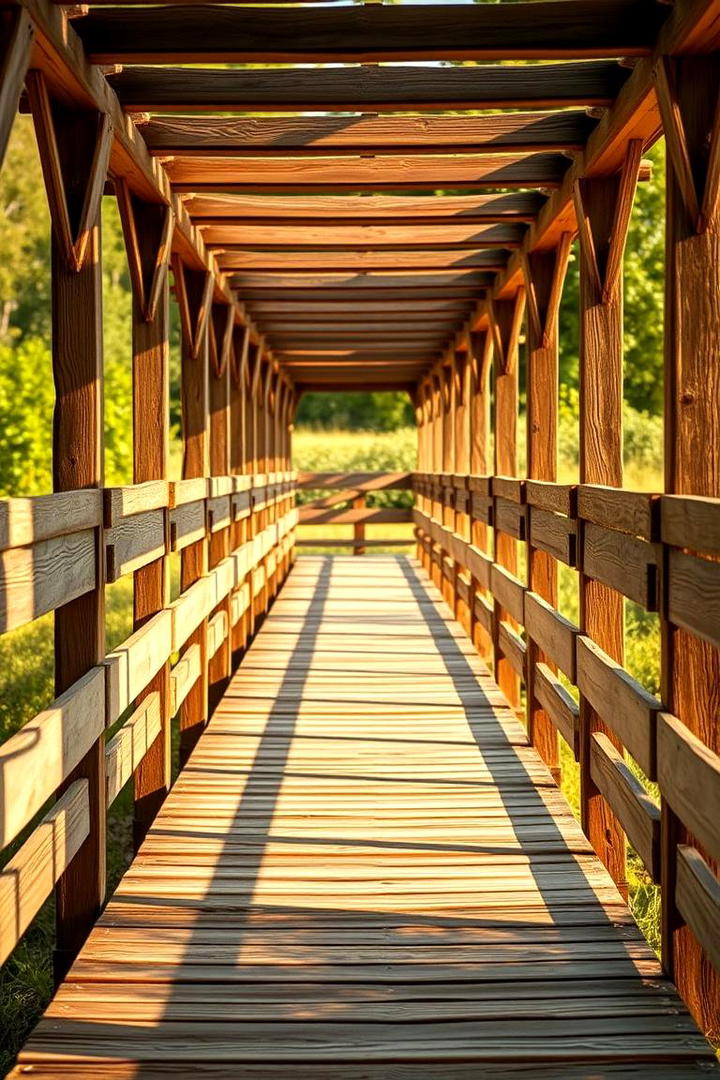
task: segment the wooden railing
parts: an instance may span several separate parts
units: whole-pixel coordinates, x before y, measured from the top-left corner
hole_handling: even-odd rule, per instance
[[[245,648],[287,574],[293,559],[296,520],[293,472],[258,475],[231,475],[171,482],[154,481],[127,487],[76,491],[0,502],[0,632],[12,630],[95,590],[98,582],[113,582],[199,542],[206,544],[223,530],[239,530],[240,542],[223,558],[159,610],[0,747],[0,850],[14,842],[56,792],[61,794],[0,872],[0,964],[5,960],[63,874],[72,873],[75,855],[97,833],[105,846],[104,812],[162,743],[162,759],[170,759],[170,719],[183,710],[191,694],[202,696],[201,715],[207,717],[214,682],[227,680],[237,656]],[[95,798],[93,777],[73,778],[76,767],[96,749],[102,763],[99,798]],[[183,756],[199,733],[195,708],[180,717]],[[137,800],[136,809],[140,838],[148,823],[145,801]],[[158,674],[168,667],[167,687],[157,685]]]
[[[616,819],[662,894],[663,963],[683,987],[682,957],[673,950],[673,933],[681,926],[689,927],[710,962],[720,969],[720,887],[713,860],[720,859],[720,758],[574,623],[493,557],[501,534],[526,543],[660,616],[662,621],[716,646],[720,644],[720,499],[646,494],[593,485],[567,485],[505,477],[417,473],[415,479],[417,505],[414,511],[419,558],[478,646],[498,670],[504,661],[524,684],[529,717],[539,708],[571,749],[580,766],[580,798],[583,827],[591,840],[599,834],[597,823]],[[625,892],[624,859],[595,841],[595,848]],[[661,792],[659,804],[629,764],[624,750]],[[679,827],[692,834],[693,842],[677,843]],[[547,746],[528,732],[543,755]],[[599,717],[606,730],[596,730],[592,717]]]
[[[338,472],[300,472],[298,476],[298,492],[329,491],[333,494],[317,497],[303,503],[299,510],[299,522],[300,526],[339,525],[353,525],[352,536],[300,536],[297,541],[298,546],[322,549],[331,548],[352,548],[355,555],[361,555],[374,548],[407,547],[412,544],[412,537],[366,537],[366,526],[373,525],[411,523],[413,519],[411,507],[385,506],[367,506],[367,496],[389,491],[409,491],[412,487],[412,473]]]

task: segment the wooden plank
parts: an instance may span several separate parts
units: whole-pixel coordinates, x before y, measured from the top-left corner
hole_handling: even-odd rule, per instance
[[[200,158],[175,156],[165,167],[175,190],[181,192],[253,193],[259,189],[268,193],[288,193],[307,194],[398,191],[426,191],[431,193],[440,186],[451,187],[459,192],[499,187],[516,188],[560,186],[569,159],[549,152],[516,157],[509,155],[375,155],[371,157],[299,158]]]
[[[545,663],[537,663],[534,682],[534,691],[539,703],[550,718],[560,734],[571,749],[577,761],[579,754],[579,709],[577,704],[550,668]]]
[[[209,578],[206,574],[184,590],[181,594],[170,606],[172,614],[172,651],[177,652],[206,617],[212,609],[213,603],[213,595]]]
[[[715,968],[720,972],[720,944],[717,927],[720,916],[720,884],[698,851],[687,845],[680,845],[677,850],[677,871],[675,901],[680,912]]]
[[[576,516],[577,511],[576,490],[576,485],[559,484],[554,482],[526,479],[525,484],[526,498],[528,503],[543,510],[557,513],[572,517]]]
[[[588,521],[647,540],[658,540],[658,513],[661,505],[658,496],[594,484],[580,484],[577,489],[577,497],[578,515]]]
[[[489,247],[519,247],[525,232],[524,225],[513,222],[479,225],[444,221],[442,231],[434,224],[398,225],[390,222],[381,225],[360,223],[299,225],[289,219],[287,223],[270,226],[244,221],[202,226],[205,243],[227,251],[253,250],[258,251],[303,251],[315,249],[352,252],[358,248],[380,251],[409,250],[420,252]]]
[[[630,842],[642,860],[653,881],[660,881],[660,810],[608,737],[601,732],[593,732],[591,739],[591,752],[590,767],[592,777],[599,791],[603,794],[627,835]]]
[[[151,691],[111,739],[107,743],[105,749],[106,764],[107,806],[111,806],[125,785],[131,778],[150,748],[161,733],[162,725],[160,696],[158,691]]]
[[[362,522],[368,524],[377,524],[407,522],[413,521],[410,508],[366,508],[343,510],[338,511],[330,509],[315,509],[308,507],[301,507],[299,513],[299,524],[317,524],[334,523],[338,524]]]
[[[532,505],[529,509],[529,539],[533,546],[546,552],[566,565],[573,567],[577,564],[577,522],[569,517]]]
[[[667,713],[660,713],[657,722],[657,764],[658,780],[663,796],[686,827],[714,859],[720,857],[720,757],[703,743],[696,735],[677,718]]]
[[[106,560],[106,580],[113,583],[126,574],[135,571],[164,556],[166,551],[166,512],[164,508],[137,513],[130,517],[122,518],[111,528],[104,532]]]
[[[689,548],[699,552],[720,552],[720,532],[719,519],[720,499],[695,496],[665,495],[661,499],[661,539],[664,543],[683,548]]]
[[[204,539],[206,531],[206,506],[205,499],[180,504],[169,511],[170,547],[172,551],[180,551],[191,544],[199,542]]]
[[[668,553],[667,586],[667,616],[671,622],[688,630],[715,646],[720,645],[720,565],[716,562],[694,556],[672,548]]]
[[[98,490],[85,490],[62,492],[27,498],[0,499],[0,552],[10,548],[23,547],[56,537],[94,528],[102,524],[102,493]]]
[[[163,508],[169,505],[169,484],[165,479],[153,480],[122,487],[105,488],[103,494],[105,525],[108,529],[119,524],[122,520],[145,512]]]
[[[552,662],[556,664],[572,683],[576,683],[576,641],[579,630],[576,624],[565,618],[541,597],[531,591],[526,591],[524,597],[524,624],[528,636],[534,640],[542,652],[548,656]]]
[[[94,590],[97,576],[95,531],[90,528],[78,532],[53,537],[25,547],[10,548],[0,553],[0,632],[6,632],[31,621],[49,611],[57,609]]]
[[[582,58],[649,54],[662,17],[656,6],[646,0],[546,0],[540,11],[525,2],[515,14],[502,6],[461,8],[448,13],[442,5],[427,5],[408,13],[394,8],[329,8],[273,10],[262,12],[246,7],[240,20],[230,9],[221,7],[158,9],[136,8],[130,12],[109,10],[95,12],[83,20],[78,29],[89,57],[95,63],[294,63],[318,63],[441,60],[482,60]]]
[[[320,117],[242,118],[154,117],[142,125],[142,136],[152,153],[169,153],[226,155],[241,152],[245,155],[298,154],[304,156],[319,153],[350,154],[364,152],[436,152],[441,148],[449,153],[477,151],[483,148],[497,152],[508,150],[532,152],[545,149],[580,150],[596,123],[583,111],[499,114],[492,116],[457,116],[417,118],[413,117]]]
[[[176,715],[183,701],[201,675],[201,657],[199,644],[195,643],[187,648],[171,670],[170,677],[170,711],[172,716]]]
[[[504,498],[495,498],[492,524],[495,529],[518,540],[526,540],[527,520],[526,508]]]
[[[227,612],[223,610],[218,612],[208,621],[208,656],[213,657],[223,644],[227,636],[228,626],[228,621]]]
[[[348,196],[297,197],[292,200],[280,200],[267,196],[227,196],[189,195],[184,203],[194,220],[202,227],[225,224],[279,226],[288,224],[333,227],[346,227],[354,224],[395,226],[433,224],[442,226],[455,224],[474,225],[511,221],[530,222],[546,200],[535,191],[505,194],[479,194],[471,196],[436,195],[431,198],[414,197],[368,196],[361,200]],[[325,121],[346,124],[347,118],[338,120],[331,117]],[[367,122],[367,118],[355,116],[355,123]],[[442,122],[452,122],[455,117],[445,117]],[[422,118],[421,123],[426,124],[432,118]]]
[[[0,964],[4,962],[50,893],[60,877],[66,870],[89,834],[90,824],[87,780],[74,781],[30,835],[23,845],[0,872]]]
[[[490,581],[490,588],[495,598],[506,612],[521,625],[524,621],[524,607],[525,587],[521,581],[502,566],[495,563],[491,566]]]
[[[587,637],[580,635],[577,639],[577,684],[580,691],[590,702],[593,708],[620,739],[651,781],[656,778],[656,743],[655,734],[657,715],[663,709],[660,701],[641,687],[618,663],[614,661]]]
[[[106,670],[106,704],[108,725],[114,723],[125,709],[143,692],[157,673],[168,660],[173,649],[173,612],[169,609],[164,609],[149,619],[124,642],[105,657],[102,663]]]
[[[0,746],[0,849],[7,846],[53,794],[101,735],[105,726],[105,680],[103,668],[92,669]]]
[[[586,575],[607,585],[633,600],[649,611],[655,611],[658,607],[658,579],[660,559],[658,546],[624,533],[618,532],[604,526],[588,523],[583,528],[582,557],[582,570]]]
[[[358,111],[465,109],[610,105],[629,74],[611,61],[589,62],[549,64],[527,68],[507,66],[429,68],[420,66],[387,67],[325,68],[310,71],[282,69],[265,71],[177,69],[163,68],[127,68],[107,78],[126,110],[134,111],[200,112],[209,111],[345,111],[349,108]]]
[[[498,626],[498,643],[503,655],[520,678],[524,680],[525,676],[526,657],[527,653],[526,644],[514,628],[503,620]]]
[[[346,272],[352,270],[381,271],[399,271],[477,269],[489,273],[502,271],[507,263],[506,248],[517,246],[513,240],[493,247],[494,241],[480,241],[476,246],[478,250],[463,249],[427,250],[416,248],[389,250],[367,250],[329,251],[324,248],[309,248],[303,251],[238,250],[235,245],[227,244],[216,248],[218,263],[223,272],[251,273],[264,272],[302,273],[317,270],[324,272]],[[427,184],[450,183],[457,187],[465,186],[464,180],[445,178],[441,173],[436,175]],[[376,181],[362,182],[358,181],[354,186],[371,191]],[[404,184],[391,178],[388,182],[396,189],[405,188]],[[339,188],[345,181],[338,181]],[[418,179],[417,184],[426,183]]]

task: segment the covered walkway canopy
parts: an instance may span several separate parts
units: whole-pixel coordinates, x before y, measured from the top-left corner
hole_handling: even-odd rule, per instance
[[[0,630],[8,631],[54,610],[56,700],[0,747],[0,844],[14,852],[0,874],[0,960],[6,959],[53,888],[57,925],[57,983],[68,977],[22,1059],[19,1073],[160,1076],[195,1054],[192,1075],[323,1076],[309,1052],[299,1072],[292,1059],[298,1037],[319,1041],[337,1076],[457,1075],[692,1076],[713,1069],[704,1045],[681,1012],[668,1035],[665,1016],[680,1007],[627,920],[626,839],[662,891],[662,965],[702,1032],[720,1040],[720,3],[717,0],[537,0],[531,3],[276,6],[166,3],[61,7],[50,0],[4,0],[0,5],[0,162],[18,107],[33,115],[52,223],[53,494],[0,503]],[[460,920],[441,930],[453,958],[470,975],[472,1033],[449,1026],[437,1043],[421,1032],[421,1053],[402,1037],[402,1008],[377,1018],[385,990],[354,1003],[354,1021],[330,1031],[346,992],[322,1000],[320,1037],[305,1023],[314,996],[292,994],[271,1016],[234,995],[257,974],[237,938],[245,919],[263,943],[248,948],[279,963],[273,985],[292,983],[293,955],[300,964],[332,955],[334,984],[353,983],[362,949],[396,947],[398,923],[343,925],[343,958],[323,934],[309,947],[266,919],[264,846],[274,875],[272,822],[246,851],[244,809],[255,803],[267,814],[287,783],[297,797],[290,762],[314,778],[303,791],[310,827],[301,868],[283,879],[283,897],[297,880],[304,911],[328,881],[405,881],[402,861],[335,837],[324,859],[323,816],[362,835],[376,812],[376,783],[391,785],[380,826],[393,832],[414,766],[425,785],[419,809],[437,807],[439,774],[461,832],[436,864],[414,832],[407,873],[444,903],[462,881]],[[623,490],[622,258],[644,151],[665,135],[667,162],[664,489],[661,493]],[[411,394],[418,431],[418,463],[413,473],[296,476],[290,436],[300,395],[310,390],[394,388]],[[118,199],[132,287],[133,485],[105,487],[103,467],[102,257],[99,208],[106,193]],[[587,979],[576,966],[604,954],[591,977],[604,984],[592,1033],[583,1013],[574,1042],[549,1026],[525,1059],[510,1023],[474,1027],[476,1003],[495,998],[487,955],[473,969],[480,942],[548,958],[557,946],[559,976],[547,995],[574,1003]],[[255,637],[295,561],[298,487],[330,488],[300,520],[346,522],[413,520],[418,561],[311,562],[296,571],[261,633]],[[577,238],[580,380],[578,483],[558,483],[558,313],[569,258]],[[658,615],[662,685],[657,696],[622,666],[625,598]],[[131,780],[137,859],[95,930],[105,903],[106,809]],[[509,945],[479,914],[499,883],[523,894],[548,888],[550,933],[537,932],[534,901]],[[103,940],[129,942],[147,958],[125,1018],[136,1026],[124,1054],[111,1028],[121,955],[102,973]],[[182,331],[183,479],[168,477],[170,281]],[[134,634],[105,654],[104,585],[132,574]],[[406,640],[398,685],[380,696],[390,742],[373,737],[372,670],[395,632]],[[558,779],[560,735],[578,761],[583,839],[550,779]],[[148,1035],[166,1008],[214,1049],[206,1058],[171,1023],[167,1053]],[[302,730],[305,679],[316,681],[337,723],[327,746],[325,708]],[[218,810],[223,835],[176,841],[172,815],[201,822]],[[626,1029],[605,997],[617,979],[648,1021]],[[219,986],[225,1029],[188,1003],[184,982],[208,984],[203,1008]],[[404,487],[415,494],[412,510],[357,505],[367,492]],[[558,610],[558,565],[575,570],[579,611],[573,619]],[[183,948],[207,947],[224,959],[201,974],[184,966]],[[573,907],[576,886],[588,898],[570,939],[558,911]],[[112,918],[140,898],[144,921],[118,933]],[[432,988],[456,978],[417,946]],[[89,971],[94,990],[84,1019],[67,1019]],[[336,617],[314,618],[336,585],[349,608]],[[183,769],[172,787],[171,720],[177,716]],[[168,596],[168,560],[181,554],[180,595]],[[538,814],[519,825],[505,801],[528,800]],[[524,476],[518,462],[518,408],[526,424]],[[412,902],[378,910],[404,919],[422,912]],[[149,909],[178,909],[178,925],[161,925]],[[407,725],[411,744],[404,759],[391,740]],[[541,869],[524,827],[539,828]],[[352,778],[367,764],[368,788],[357,793]],[[496,1011],[523,995],[507,984]],[[421,691],[424,661],[440,680]],[[344,705],[357,725],[345,747]],[[348,601],[363,567],[362,604]],[[337,680],[318,674],[328,650]],[[522,966],[520,983],[539,979],[539,968]],[[213,923],[217,895],[229,935]]]

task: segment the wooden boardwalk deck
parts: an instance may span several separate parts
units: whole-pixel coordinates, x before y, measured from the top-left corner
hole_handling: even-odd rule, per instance
[[[412,559],[383,557],[360,559],[304,558],[299,561],[129,871],[21,1057],[17,1076],[148,1077],[359,1078],[560,1077],[694,1077],[712,1069],[712,1058],[554,784],[472,647]]]

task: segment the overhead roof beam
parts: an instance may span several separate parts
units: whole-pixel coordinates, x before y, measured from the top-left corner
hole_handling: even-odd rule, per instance
[[[97,11],[84,18],[78,29],[92,62],[150,63],[273,62],[302,63],[405,61],[588,58],[648,54],[666,11],[652,0],[546,0],[541,4],[535,2],[467,5],[364,6],[329,8],[242,8],[207,6],[171,8],[165,6]]]
[[[450,155],[420,156],[327,157],[301,160],[294,158],[224,158],[173,157],[166,165],[167,174],[175,190],[179,192],[209,191],[235,193],[263,190],[289,194],[293,193],[383,191],[432,191],[448,185],[455,189],[558,187],[571,161],[563,154],[539,153],[527,155]]]
[[[524,66],[489,65],[472,67],[372,66],[246,70],[145,67],[128,68],[107,77],[126,109],[133,111],[203,112],[208,111],[276,111],[296,113],[305,110],[336,111],[373,111],[505,108],[536,108],[608,105],[614,100],[630,72],[613,61],[587,61]],[[409,9],[398,7],[400,13]]]
[[[535,192],[514,192],[509,194],[490,194],[480,193],[469,196],[435,196],[429,197],[378,195],[361,198],[330,195],[284,199],[273,195],[239,196],[186,195],[183,199],[185,208],[199,226],[234,224],[277,225],[323,225],[327,227],[356,224],[371,225],[438,225],[444,228],[448,223],[481,224],[515,221],[527,223],[532,221],[546,201],[544,196]]]
[[[277,226],[246,224],[240,226],[231,222],[219,226],[215,225],[202,228],[203,237],[208,248],[220,247],[227,251],[253,250],[258,251],[280,250],[285,251],[321,249],[325,251],[390,250],[459,250],[466,248],[500,247],[511,249],[520,245],[525,234],[525,226],[514,223],[505,223],[479,227],[472,224],[446,224],[441,231],[435,226],[396,226],[390,223],[381,226],[348,224],[340,226],[290,224]]]
[[[153,117],[140,128],[150,151],[157,154],[179,153],[185,155],[278,155],[356,154],[371,151],[385,153],[494,153],[506,151],[580,150],[598,122],[583,111],[499,113],[487,116],[372,117],[368,116],[288,117]]]

